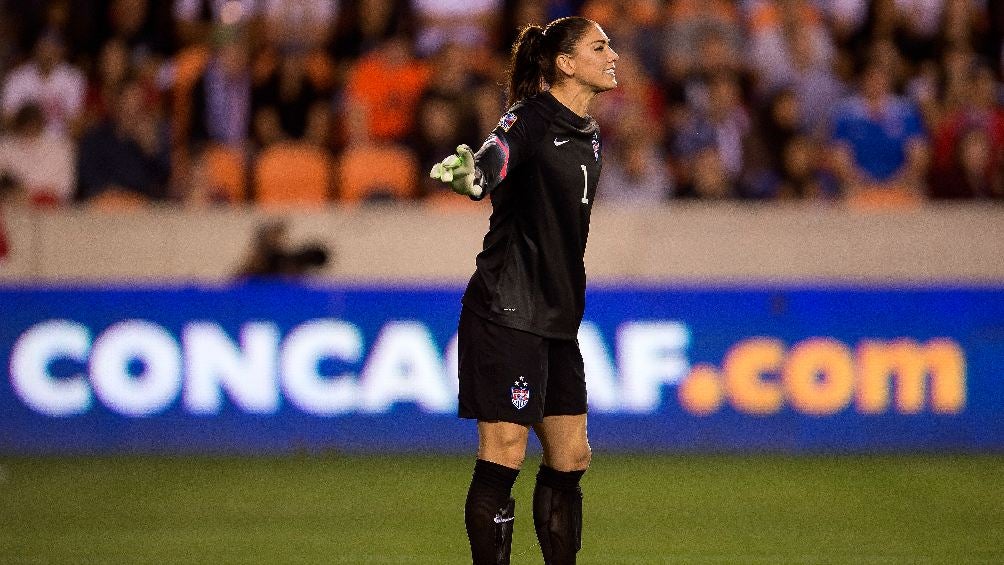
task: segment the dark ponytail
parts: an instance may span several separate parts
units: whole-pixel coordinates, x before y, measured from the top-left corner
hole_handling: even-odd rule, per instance
[[[555,64],[558,54],[572,54],[576,43],[585,33],[590,26],[595,25],[593,21],[582,17],[574,16],[555,20],[545,27],[537,25],[527,25],[522,28],[512,48],[508,72],[507,107],[539,93],[549,86],[554,84],[558,77],[558,72]]]

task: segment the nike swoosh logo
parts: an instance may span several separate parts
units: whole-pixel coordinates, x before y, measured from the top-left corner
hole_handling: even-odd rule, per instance
[[[559,141],[556,137],[553,142],[555,146],[560,146],[570,141],[569,139]]]
[[[515,519],[512,517],[503,518],[497,514],[494,518],[494,522],[497,524],[505,523],[507,522],[511,522]]]

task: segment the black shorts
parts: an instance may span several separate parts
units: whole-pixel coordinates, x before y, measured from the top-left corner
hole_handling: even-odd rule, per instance
[[[527,332],[491,323],[463,307],[459,324],[459,417],[486,421],[503,421],[524,424],[539,423],[544,416],[585,414],[587,409],[586,388],[583,362],[577,341],[550,339]]]

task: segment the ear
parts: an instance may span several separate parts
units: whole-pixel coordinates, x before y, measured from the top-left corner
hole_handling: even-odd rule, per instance
[[[575,73],[575,63],[573,58],[567,54],[561,53],[557,57],[556,64],[557,69],[567,76],[572,77]]]

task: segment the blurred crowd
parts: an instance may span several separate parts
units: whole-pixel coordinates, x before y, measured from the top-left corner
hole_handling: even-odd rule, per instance
[[[477,147],[503,114],[503,83],[509,48],[520,26],[580,13],[601,23],[621,57],[616,66],[620,88],[597,98],[591,111],[602,127],[605,150],[600,199],[629,205],[657,204],[675,199],[806,199],[901,205],[933,199],[1004,199],[1004,106],[1002,102],[1004,2],[985,0],[357,0],[0,0],[0,199],[39,206],[87,205],[129,209],[165,201],[191,207],[255,202],[262,206],[345,204],[392,200],[448,204],[452,199],[426,175],[429,168],[462,141]]]

